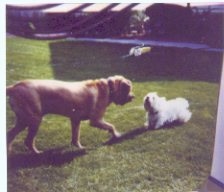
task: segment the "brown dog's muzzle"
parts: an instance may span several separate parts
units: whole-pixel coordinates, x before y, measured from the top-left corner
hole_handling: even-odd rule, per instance
[[[128,95],[126,96],[128,97],[122,98],[117,102],[117,104],[122,105],[126,104],[126,103],[130,102],[134,99],[134,95],[132,93]]]
[[[126,102],[131,102],[135,97],[133,93],[132,92],[129,96],[128,94],[128,101]]]

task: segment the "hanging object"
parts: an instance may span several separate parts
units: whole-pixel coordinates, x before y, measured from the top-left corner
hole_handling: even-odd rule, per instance
[[[125,58],[131,56],[136,56],[134,57],[141,56],[143,54],[147,53],[151,51],[151,47],[147,46],[144,46],[144,44],[140,45],[142,46],[137,46],[133,47],[129,50],[129,54],[128,55],[124,55],[123,58]]]

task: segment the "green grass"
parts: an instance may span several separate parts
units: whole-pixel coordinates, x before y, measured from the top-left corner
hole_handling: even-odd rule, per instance
[[[172,192],[189,191],[199,188],[210,173],[213,149],[217,102],[222,55],[218,53],[206,52],[187,49],[166,48],[154,47],[151,54],[133,58],[122,59],[121,55],[126,55],[131,45],[125,45],[75,42],[63,40],[53,41],[38,41],[12,37],[7,37],[7,85],[22,79],[33,78],[41,78],[71,80],[79,80],[91,78],[107,77],[111,75],[120,74],[132,80],[136,99],[132,102],[121,107],[111,104],[104,118],[115,125],[117,129],[127,135],[123,139],[110,145],[103,145],[110,138],[106,132],[90,127],[87,121],[81,123],[81,143],[88,147],[84,152],[70,147],[71,128],[69,120],[63,117],[51,115],[45,117],[38,132],[37,141],[37,147],[46,152],[41,155],[32,155],[23,147],[23,142],[26,132],[21,133],[14,142],[12,155],[8,159],[8,192],[23,192],[27,191],[38,192],[54,192],[69,191],[84,192],[88,191],[95,192]],[[190,107],[193,114],[192,119],[185,125],[154,131],[141,131],[145,120],[145,112],[142,105],[143,98],[149,91],[156,91],[161,95],[171,98],[179,96],[187,98],[190,102]],[[14,115],[7,104],[7,127],[13,126],[14,120]]]

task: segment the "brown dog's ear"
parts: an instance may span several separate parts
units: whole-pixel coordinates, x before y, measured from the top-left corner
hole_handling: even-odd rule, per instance
[[[118,75],[114,76],[108,78],[108,85],[110,90],[110,94],[115,94],[115,92],[117,92],[120,86],[121,81],[123,77],[121,76],[116,76]]]
[[[124,94],[128,94],[129,93],[131,89],[131,85],[130,81],[126,80],[127,81],[121,81],[120,86],[119,88],[122,93]]]
[[[119,103],[119,99],[120,85],[123,77],[119,76],[111,76],[113,77],[109,77],[108,80],[108,84],[110,97],[110,101],[115,103],[117,104]]]

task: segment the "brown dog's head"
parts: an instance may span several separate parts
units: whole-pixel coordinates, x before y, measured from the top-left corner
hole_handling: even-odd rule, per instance
[[[135,97],[134,96],[132,92],[132,85],[131,81],[127,79],[122,76],[113,76],[108,78],[108,84],[110,92],[110,98],[111,102],[113,102],[118,105],[123,105],[128,102],[133,101],[131,100]]]

